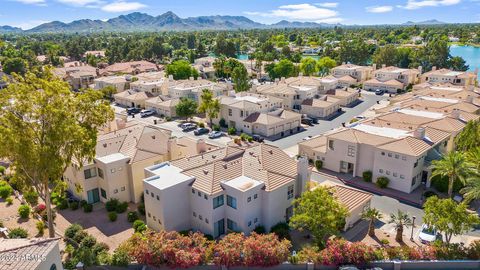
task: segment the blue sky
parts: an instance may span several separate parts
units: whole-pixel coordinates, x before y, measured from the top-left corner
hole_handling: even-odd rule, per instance
[[[307,21],[350,24],[369,24],[402,23],[408,21],[419,21],[433,19],[448,22],[480,22],[480,0],[337,0],[310,0],[168,0],[27,0],[0,0],[0,25],[9,25],[21,27],[27,29],[42,23],[57,20],[67,22],[79,19],[106,19],[136,11],[144,12],[153,15],[158,15],[168,11],[172,11],[181,17],[185,17],[205,15],[242,15],[259,22],[266,23],[274,23],[284,19],[292,21]]]

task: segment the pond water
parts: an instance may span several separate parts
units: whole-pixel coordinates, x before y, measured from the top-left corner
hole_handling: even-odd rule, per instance
[[[471,46],[467,46],[451,45],[450,48],[450,54],[453,56],[459,56],[463,58],[465,60],[467,65],[469,65],[469,71],[474,71],[476,67],[480,69],[480,47]]]

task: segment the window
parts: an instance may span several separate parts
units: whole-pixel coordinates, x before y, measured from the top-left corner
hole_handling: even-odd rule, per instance
[[[381,152],[381,155],[384,156],[385,156],[385,152]]]
[[[122,171],[123,168],[122,167],[118,167],[117,169],[118,171]]]
[[[228,115],[231,116],[232,116],[232,109],[228,109]]]
[[[209,223],[209,221],[206,217],[205,221],[208,225]]]
[[[355,155],[355,147],[353,146],[348,146],[347,152],[347,156],[354,157]]]
[[[192,194],[195,194],[195,190],[193,188],[192,190]],[[148,194],[148,193],[147,192],[147,194]]]
[[[202,220],[203,220],[203,219],[202,215],[199,215],[199,219]]]
[[[248,226],[249,228],[252,224],[252,221],[248,221]]]
[[[236,198],[235,198],[231,196],[227,195],[227,205],[235,209],[237,209],[237,203]]]
[[[414,168],[416,168],[418,165],[418,159],[414,164]]]
[[[95,168],[92,168],[84,170],[84,175],[85,179],[93,178],[93,177],[97,176],[96,171],[96,169]]]
[[[399,155],[397,154],[395,154],[395,159],[399,159]]]
[[[258,195],[256,194],[254,194],[254,199],[257,199],[258,197]]]
[[[221,196],[218,196],[214,198],[213,199],[213,209],[215,209],[223,205],[224,203],[224,195],[219,195]]]
[[[151,217],[151,213],[149,211],[148,213],[148,217]]]
[[[57,270],[57,268],[55,264],[52,264],[50,268],[50,270]]]
[[[402,156],[402,160],[405,161],[406,161],[406,156]]]
[[[243,117],[244,116],[244,112],[242,111],[240,111],[240,117]]]
[[[204,195],[204,199],[208,200],[208,197],[205,193]]]
[[[98,176],[103,179],[104,179],[104,177],[103,170],[99,168],[98,169]]]
[[[405,176],[401,174],[400,177],[400,179],[404,179],[405,177]]]
[[[101,188],[100,191],[101,189],[101,196],[105,199],[107,199],[106,192],[105,190]],[[148,190],[147,191],[148,193]]]
[[[149,192],[148,189],[147,191],[146,189],[145,192],[148,196]]]
[[[386,170],[386,175],[390,175],[390,171],[388,170]]]
[[[159,200],[159,195],[158,196],[157,194],[156,199]]]
[[[153,216],[153,220],[156,221],[156,216]]]
[[[251,197],[248,197],[247,200],[247,202],[251,202]]]
[[[153,198],[154,197],[154,193],[152,191],[151,193],[151,197]]]
[[[125,186],[123,186],[122,188],[121,186],[121,191],[125,191]]]
[[[237,229],[237,225],[236,222],[233,221],[229,219],[227,219],[227,228],[232,231],[235,231]]]
[[[379,169],[379,173],[383,173],[384,170],[383,169]]]
[[[193,212],[193,217],[196,217],[196,212]]]
[[[398,174],[395,172],[393,172],[393,176],[396,177],[397,177]]]
[[[200,198],[201,196],[201,192],[199,191],[198,190],[197,194]]]
[[[288,199],[289,199],[293,198],[294,194],[293,195],[294,191],[294,185],[290,185],[289,187],[288,185],[287,198]]]
[[[328,142],[328,146],[330,150],[334,150],[334,141],[333,140],[329,140]]]
[[[392,157],[392,153],[388,153],[388,157]]]

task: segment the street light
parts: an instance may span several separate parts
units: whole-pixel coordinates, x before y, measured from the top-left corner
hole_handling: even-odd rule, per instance
[[[415,221],[416,217],[414,216],[412,216],[412,224],[411,235],[410,240],[413,241],[413,234],[415,225]]]

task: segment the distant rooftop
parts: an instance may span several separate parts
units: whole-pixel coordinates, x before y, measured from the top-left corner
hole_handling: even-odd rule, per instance
[[[382,136],[397,139],[402,138],[407,136],[408,132],[409,131],[398,129],[385,127],[381,127],[362,124],[359,124],[352,127],[353,129],[365,132],[370,134]]]
[[[129,159],[129,157],[121,153],[113,153],[115,154],[105,155],[107,156],[97,157],[96,159],[101,162],[104,163],[110,163],[121,160],[125,159]]]
[[[232,187],[241,191],[246,191],[255,187],[263,184],[262,182],[258,181],[246,176],[242,175],[234,179],[225,182],[222,184]]]
[[[444,116],[442,113],[426,111],[415,110],[407,109],[401,109],[396,111],[398,112],[409,115],[419,116],[428,118],[439,119],[443,118]]]
[[[144,180],[156,188],[161,190],[178,184],[192,179],[193,178],[182,173],[182,169],[172,165],[168,161],[154,166],[148,167],[146,169],[155,174],[155,175]]]
[[[454,99],[444,98],[440,98],[425,96],[420,96],[419,98],[424,100],[437,101],[441,102],[450,103],[455,104],[453,103],[458,103],[458,100]]]

